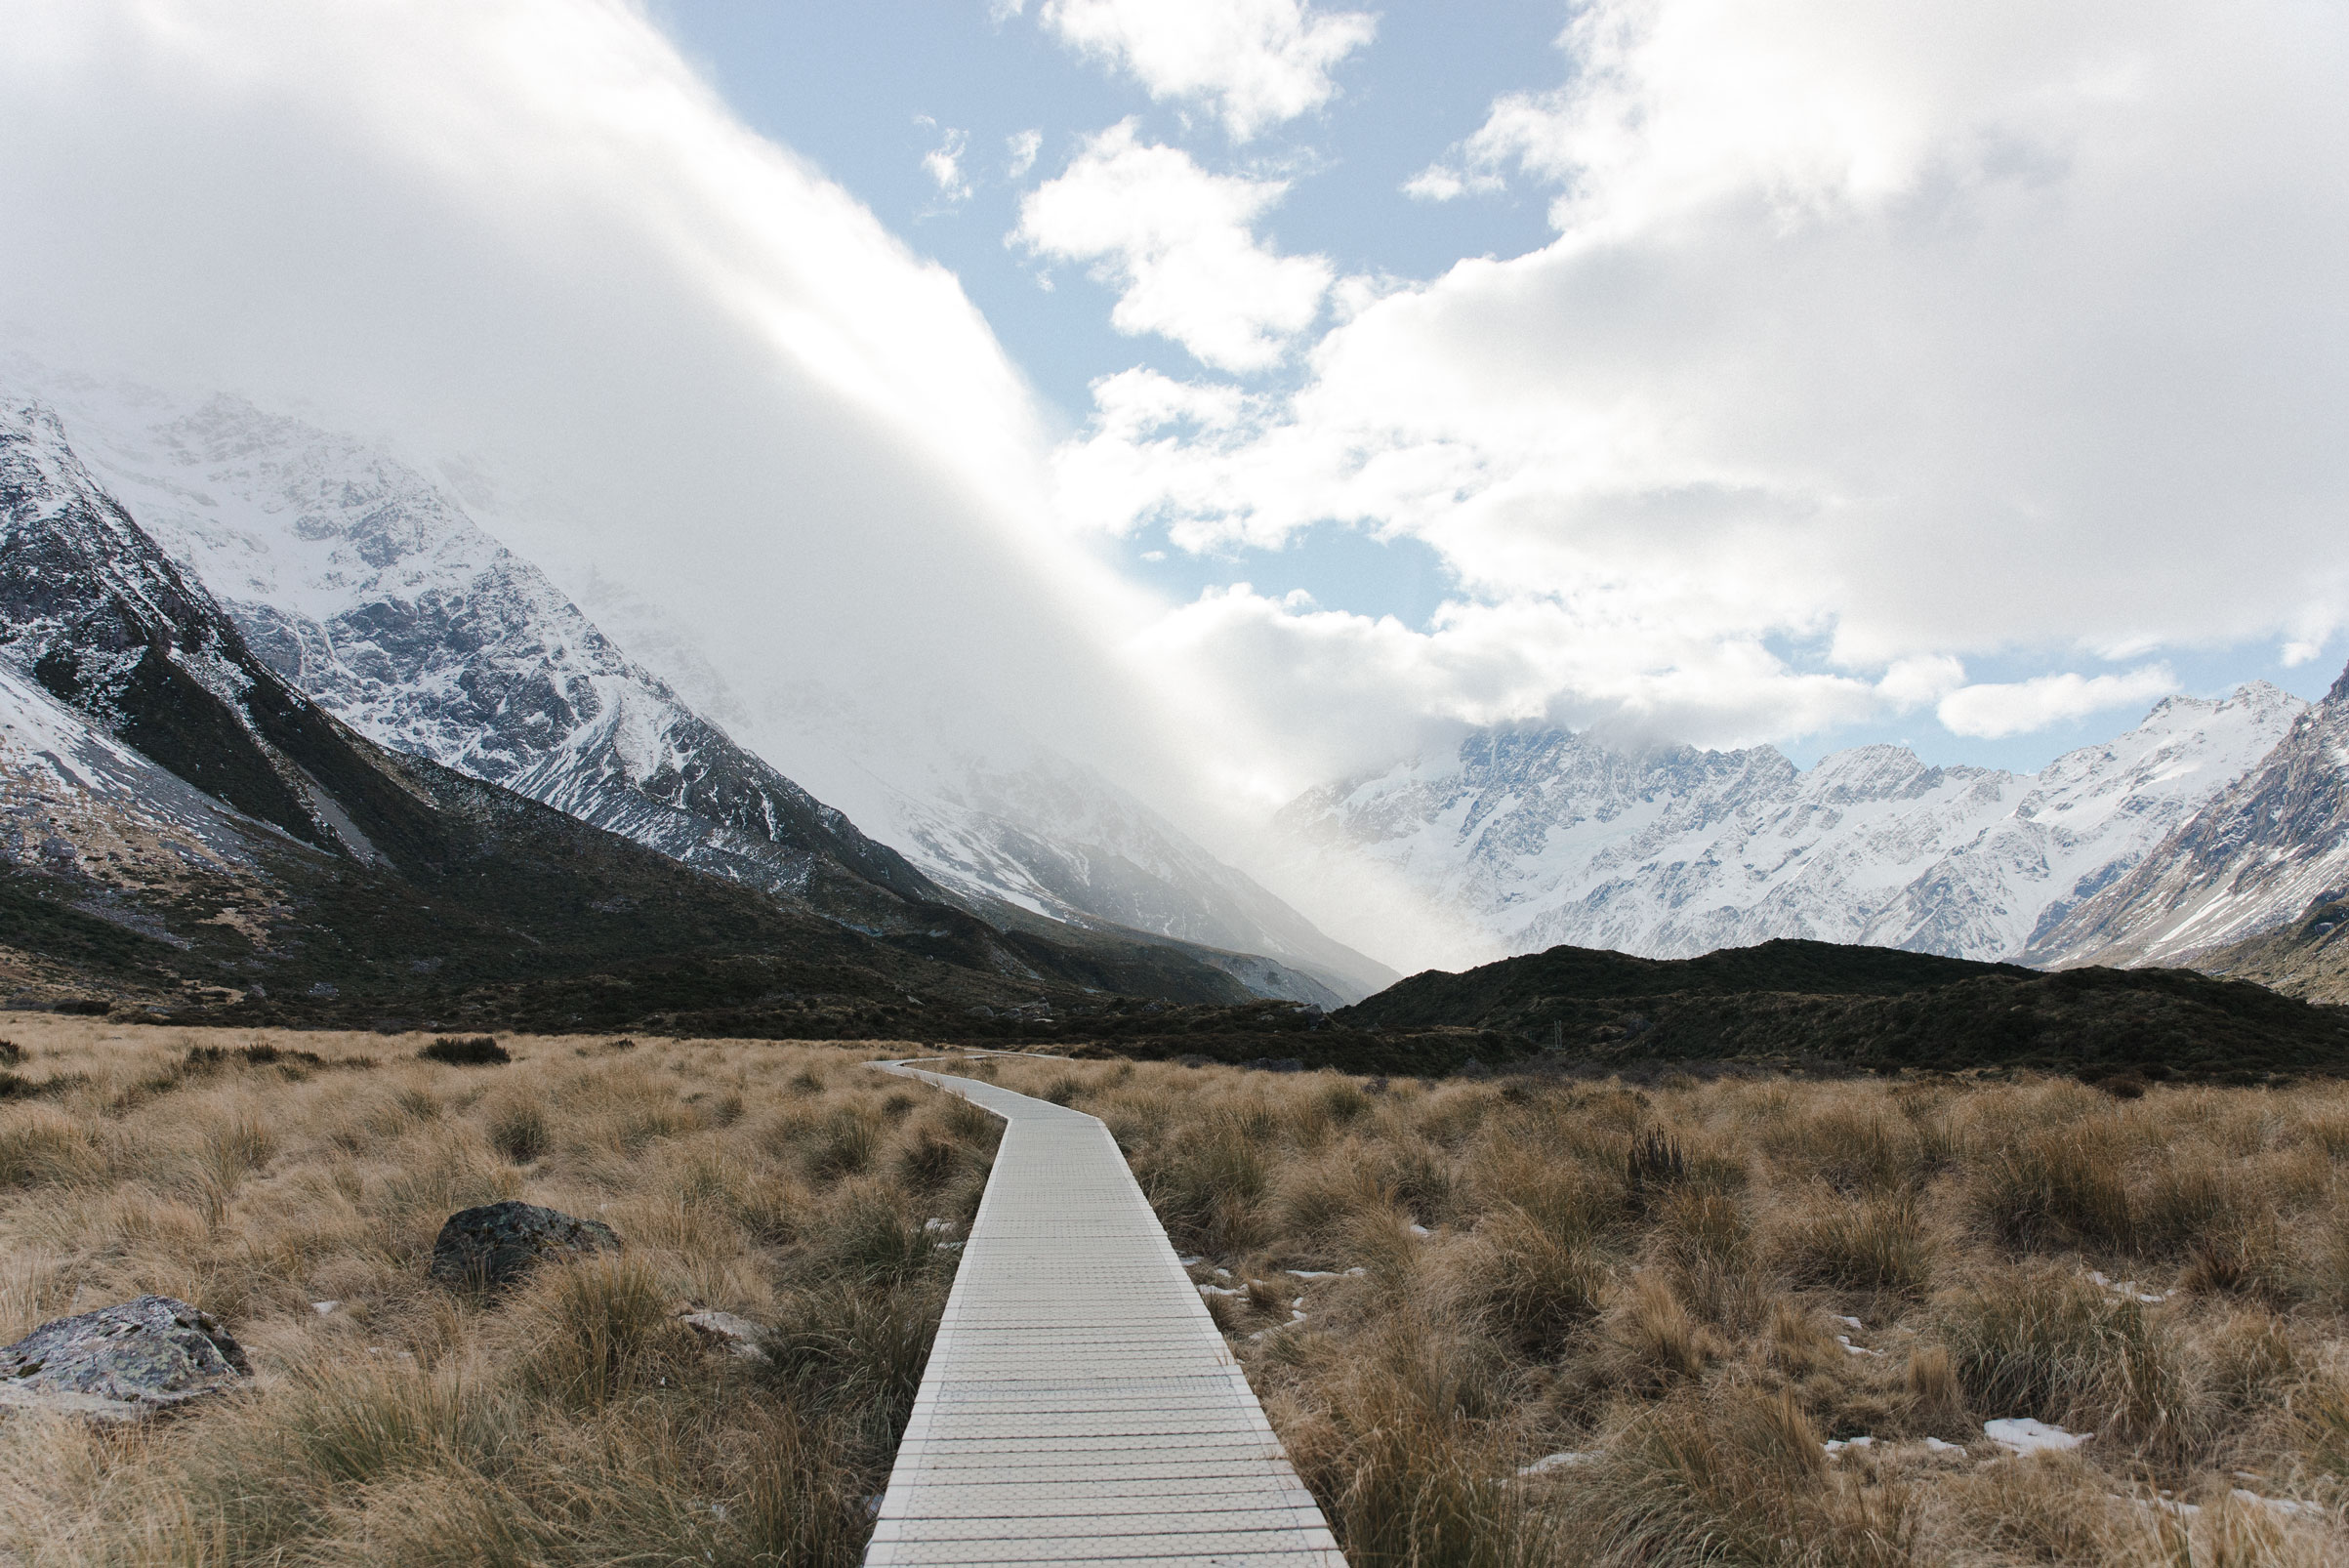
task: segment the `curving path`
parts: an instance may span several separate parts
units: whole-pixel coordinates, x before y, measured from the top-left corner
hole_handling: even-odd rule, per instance
[[[1060,1563],[1344,1565],[1321,1513],[1292,1468],[1246,1381],[1104,1126],[1095,1118],[984,1083],[888,1062],[874,1064],[960,1094],[1008,1121],[864,1560],[869,1565]]]

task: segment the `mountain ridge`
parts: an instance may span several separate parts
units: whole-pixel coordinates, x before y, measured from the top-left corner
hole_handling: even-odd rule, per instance
[[[2298,715],[2289,730],[2258,763],[2154,847],[2141,864],[2091,897],[2040,936],[2027,955],[2031,961],[2055,966],[2096,962],[2188,962],[2283,928],[2298,913],[2349,894],[2349,668],[2321,701]]]
[[[2167,698],[2126,734],[2065,755],[2037,775],[1925,763],[1904,748],[1876,744],[1831,755],[1803,771],[1771,747],[1713,753],[1680,745],[1618,750],[1587,731],[1477,731],[1446,755],[1304,793],[1279,815],[1287,859],[1278,884],[1308,909],[1342,904],[1349,879],[1415,901],[1430,926],[1454,929],[1453,962],[1466,964],[1565,943],[1669,958],[1781,937],[1811,937],[1989,960],[2019,957],[2042,928],[2130,870],[2160,841],[2272,749],[2306,704],[2261,681],[2220,699]]]
[[[1001,1005],[1107,989],[1234,1004],[1251,996],[1232,976],[1174,948],[1071,931],[1066,942],[997,930],[958,908],[897,900],[897,928],[878,938],[803,902],[715,877],[494,784],[371,742],[303,696],[253,652],[227,615],[94,478],[47,409],[0,403],[0,641],[11,863],[3,869],[6,942],[38,970],[74,968],[63,948],[161,997],[293,975],[328,998],[353,987],[390,996],[624,969],[650,956],[762,953],[807,982],[891,998],[912,983]]]
[[[2349,1010],[2317,1007],[2255,984],[2180,970],[2083,968],[2052,972],[1899,950],[1783,938],[1685,959],[1656,960],[1565,945],[1455,972],[1428,970],[1330,1016],[1332,1026],[1375,1035],[1391,1030],[1474,1033],[1494,1044],[1535,1050],[1554,1067],[1619,1071],[1641,1063],[1740,1062],[1759,1066],[1941,1072],[2025,1068],[2132,1081],[2177,1077],[2251,1083],[2270,1076],[2349,1073]]]
[[[257,650],[289,681],[375,739],[506,786],[703,869],[808,904],[865,930],[886,933],[922,925],[903,905],[957,904],[986,923],[1052,941],[1141,942],[1219,969],[1253,993],[1335,1006],[1393,976],[1332,942],[1245,878],[1191,846],[1186,874],[1212,918],[1186,923],[1180,896],[1121,904],[1078,879],[1073,897],[1027,901],[935,857],[921,867],[704,719],[664,680],[625,653],[536,567],[490,538],[438,485],[364,442],[218,395],[191,408],[140,389],[109,388],[15,362],[15,378],[78,402],[77,427],[94,433],[94,459],[174,557],[207,581]],[[1071,857],[1029,846],[1029,864],[1065,870]],[[1165,844],[1186,842],[1161,822]]]

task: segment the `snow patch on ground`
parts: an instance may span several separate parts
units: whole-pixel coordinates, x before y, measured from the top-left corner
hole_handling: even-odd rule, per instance
[[[2070,1451],[2090,1440],[2094,1433],[2077,1434],[2031,1418],[2011,1418],[1984,1422],[1982,1430],[1993,1442],[2014,1454]]]

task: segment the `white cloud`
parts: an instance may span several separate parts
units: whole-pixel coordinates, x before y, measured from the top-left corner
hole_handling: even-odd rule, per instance
[[[600,571],[682,627],[755,713],[768,695],[819,680],[874,692],[876,726],[936,686],[968,685],[1125,776],[1154,777],[1164,764],[1146,711],[1106,652],[1138,610],[1135,595],[1050,526],[1046,431],[1031,392],[951,273],[915,256],[839,186],[736,121],[635,5],[585,0],[412,0],[401,6],[318,6],[308,0],[61,0],[13,8],[0,74],[0,342],[49,361],[200,392],[225,387],[331,425],[380,433],[425,463],[459,452],[501,482],[492,526],[565,581]]]
[[[1942,698],[1936,714],[1946,728],[1958,735],[1995,738],[2029,732],[2106,710],[2140,704],[2177,690],[2176,678],[2165,664],[2152,664],[2122,674],[2085,678],[2074,673],[2039,677],[2018,682],[1975,684],[1962,687]]]
[[[1448,602],[1424,631],[1396,620],[1289,602],[1239,584],[1180,606],[1134,640],[1135,661],[1161,681],[1161,699],[1191,733],[1220,733],[1212,755],[1223,793],[1273,807],[1308,785],[1386,763],[1426,742],[1473,726],[1529,722],[1601,726],[1628,741],[1700,738],[1716,745],[1752,744],[1872,717],[1885,705],[1874,684],[1856,677],[1794,671],[1758,642],[1678,637],[1622,622],[1604,599],[1520,596],[1500,602]]]
[[[1375,37],[1376,18],[1365,12],[1317,12],[1301,0],[1043,0],[1038,20],[1073,48],[1130,72],[1156,100],[1200,102],[1215,109],[1232,140],[1245,142],[1267,126],[1290,120],[1324,105],[1338,91],[1330,71]]]
[[[1043,138],[1041,130],[1031,129],[1012,134],[1006,139],[1007,156],[1007,177],[1015,181],[1021,179],[1033,168],[1041,148]]]
[[[2348,303],[2331,265],[2349,238],[2349,21],[2338,11],[2262,0],[2221,14],[2191,0],[2098,0],[2051,11],[2015,0],[1887,9],[1853,0],[1595,0],[1565,39],[1575,73],[1556,93],[1506,97],[1456,154],[1455,174],[1553,185],[1556,241],[1515,260],[1476,260],[1360,304],[1308,348],[1301,389],[1201,406],[1114,378],[1101,386],[1094,424],[1057,459],[1061,504],[1074,520],[1113,529],[1159,521],[1185,548],[1273,547],[1330,519],[1426,542],[1457,577],[1463,611],[1392,645],[1398,700],[1455,714],[1479,710],[1494,662],[1476,628],[1511,625],[1511,703],[1685,715],[1692,738],[1726,740],[1935,704],[1966,724],[2042,723],[2150,690],[2147,672],[1958,700],[1959,659],[1992,651],[2050,658],[2273,639],[2303,646],[2349,617]],[[1792,644],[1819,651],[1773,665],[1751,650]]]
[[[1465,194],[1494,192],[1504,188],[1505,182],[1497,174],[1482,170],[1463,171],[1441,163],[1428,166],[1404,184],[1401,190],[1415,199],[1439,202],[1452,200]]]
[[[1262,369],[1281,359],[1287,340],[1313,323],[1334,277],[1329,262],[1319,256],[1284,256],[1257,241],[1252,226],[1281,199],[1287,183],[1208,173],[1180,149],[1139,142],[1131,119],[1089,138],[1065,171],[1023,197],[1015,237],[1035,255],[1091,264],[1092,277],[1120,291],[1111,323],[1126,334],[1157,333],[1180,344],[1204,364],[1233,372]]]
[[[1936,703],[1964,684],[1965,677],[1962,661],[1946,655],[1903,658],[1893,661],[1877,683],[1877,691],[1893,712],[1904,713]]]
[[[943,128],[939,145],[923,155],[922,166],[934,184],[941,199],[953,205],[967,200],[972,195],[972,186],[962,166],[962,160],[968,148],[968,132],[955,128]],[[927,115],[917,116],[917,123],[937,130],[937,122]]]

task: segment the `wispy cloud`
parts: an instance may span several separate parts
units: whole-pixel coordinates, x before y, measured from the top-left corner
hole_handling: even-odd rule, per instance
[[[1396,700],[1456,712],[1676,713],[1692,740],[1772,739],[1929,705],[1965,734],[2014,734],[2156,693],[2162,667],[1956,691],[1958,659],[2020,648],[2209,645],[2271,638],[2301,656],[2349,618],[2349,309],[2327,261],[2349,227],[2349,27],[2337,14],[2268,0],[2224,18],[2187,0],[2098,0],[2061,10],[1939,3],[1916,15],[1836,0],[1598,0],[1576,10],[1564,86],[1506,97],[1417,189],[1434,199],[1505,178],[1550,193],[1555,241],[1519,258],[1465,260],[1436,278],[1366,296],[1297,351],[1309,378],[1201,419],[1198,404],[1114,377],[1099,384],[1094,422],[1059,458],[1062,508],[1078,522],[1120,530],[1147,523],[1198,552],[1275,547],[1333,520],[1426,543],[1455,577],[1457,602],[1431,627],[1380,635]],[[1281,607],[1228,599],[1184,615],[1273,639]],[[1296,640],[1370,633],[1298,618]]]
[[[2030,732],[2104,711],[2142,704],[2178,689],[2175,674],[2164,664],[2152,664],[2123,673],[2088,677],[2068,673],[2032,678],[2023,681],[1967,685],[1942,698],[1936,713],[1946,728],[1957,734],[1991,739]]]
[[[1179,343],[1204,364],[1230,371],[1261,370],[1280,359],[1287,340],[1313,323],[1333,279],[1331,265],[1321,256],[1284,256],[1257,239],[1252,227],[1285,194],[1286,183],[1209,173],[1179,149],[1144,143],[1131,119],[1090,138],[1064,172],[1023,198],[1015,238],[1036,255],[1090,264],[1094,276],[1120,292],[1111,322],[1124,333],[1156,333]]]
[[[961,164],[968,147],[968,132],[954,128],[941,128],[936,120],[927,115],[917,115],[916,124],[941,132],[939,144],[923,155],[922,168],[931,179],[941,199],[951,205],[967,201],[973,194],[973,188]]]
[[[1043,138],[1041,130],[1029,129],[1012,134],[1006,139],[1007,159],[1006,174],[1013,182],[1024,178],[1034,167],[1042,145]]]
[[[1157,100],[1196,102],[1211,107],[1234,141],[1246,142],[1268,126],[1291,120],[1324,105],[1339,90],[1331,73],[1350,55],[1373,42],[1377,19],[1368,12],[1322,12],[1299,0],[1043,0],[1037,13],[1041,23],[1076,50],[1127,70]]]

